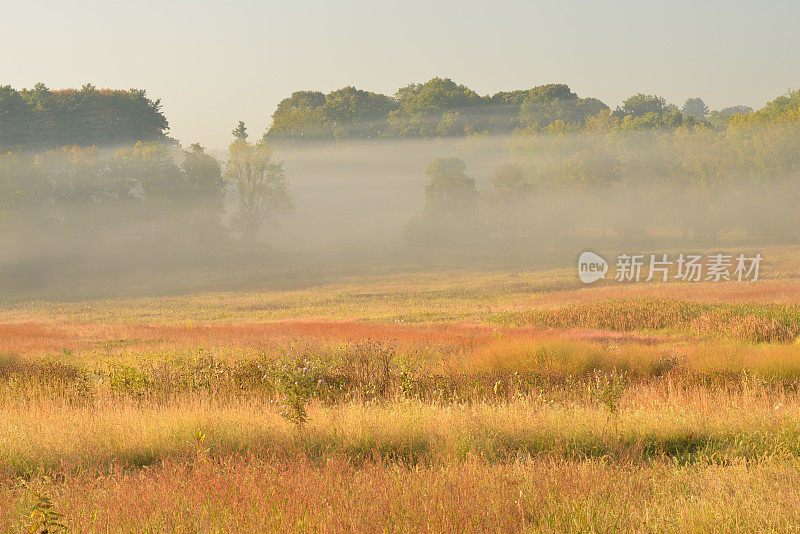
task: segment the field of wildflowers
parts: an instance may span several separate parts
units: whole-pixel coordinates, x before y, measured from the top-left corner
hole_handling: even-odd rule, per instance
[[[348,279],[308,288],[67,302],[15,302],[0,309],[0,531],[342,531],[717,531],[790,530],[800,525],[800,342],[800,283],[783,275],[791,268],[777,262],[757,284],[575,285],[566,271],[429,273]]]

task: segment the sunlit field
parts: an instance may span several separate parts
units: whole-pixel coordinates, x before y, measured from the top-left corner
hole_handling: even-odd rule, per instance
[[[0,383],[0,534],[131,533],[700,533],[800,532],[800,90],[797,86],[799,2],[740,2],[727,10],[708,2],[423,2],[124,2],[9,2],[0,9]]]
[[[84,531],[440,531],[724,531],[793,530],[800,524],[800,283],[793,275],[800,260],[798,247],[765,248],[766,265],[758,282],[653,283],[582,285],[572,267],[546,270],[419,270],[406,274],[388,269],[359,277],[334,277],[314,283],[142,298],[11,302],[0,310],[0,531],[18,532],[32,527]]]

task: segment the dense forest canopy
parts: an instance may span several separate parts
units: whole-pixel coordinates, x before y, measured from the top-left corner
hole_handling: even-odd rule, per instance
[[[447,78],[436,77],[424,83],[409,84],[389,96],[348,86],[325,94],[318,91],[298,91],[278,104],[265,138],[269,142],[333,141],[357,139],[451,137],[478,135],[509,134],[516,132],[581,131],[606,113],[627,130],[680,127],[701,124],[722,130],[734,115],[751,113],[750,107],[736,106],[710,111],[701,98],[689,98],[681,109],[656,95],[634,94],[613,111],[598,98],[580,97],[565,84],[553,83],[522,90],[503,91],[484,96]],[[0,86],[0,148],[42,151],[65,146],[116,146],[147,142],[173,141],[168,137],[169,124],[161,109],[161,101],[149,99],[144,90],[99,89],[88,83],[80,89],[51,90],[41,82],[32,88],[17,90],[8,85]],[[771,104],[773,114],[783,104],[778,100]]]
[[[273,115],[267,138],[274,141],[335,141],[353,139],[451,137],[475,135],[509,134],[515,132],[537,133],[552,130],[581,131],[589,120],[607,113],[620,123],[620,127],[628,130],[678,127],[702,124],[715,128],[724,128],[733,115],[752,112],[747,106],[735,106],[711,112],[701,98],[688,98],[682,108],[667,103],[665,99],[656,95],[636,94],[628,98],[612,112],[608,105],[596,98],[580,97],[564,84],[556,83],[537,86],[530,89],[505,91],[485,96],[449,79],[436,77],[422,84],[411,84],[401,88],[391,97],[354,88],[349,86],[326,94],[318,91],[298,91],[281,101]]]
[[[161,110],[160,100],[150,100],[144,90],[135,89],[125,90],[98,89],[90,84],[85,85],[80,89],[51,90],[41,82],[30,89],[17,90],[8,85],[0,86],[0,148],[12,149],[21,148],[36,150],[45,150],[62,146],[108,146],[132,144],[139,142],[167,141],[168,122]]]

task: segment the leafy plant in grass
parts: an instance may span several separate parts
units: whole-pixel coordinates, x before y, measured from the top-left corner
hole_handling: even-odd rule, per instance
[[[319,392],[320,387],[324,382],[321,371],[307,360],[293,364],[277,362],[276,367],[276,389],[283,397],[284,403],[281,415],[301,429],[307,420],[306,404],[313,395]]]
[[[199,427],[194,435],[194,440],[196,455],[198,460],[202,462],[208,461],[208,457],[210,452],[210,448],[205,445],[206,434]]]
[[[62,522],[63,518],[62,514],[56,510],[49,495],[45,493],[37,491],[32,491],[35,501],[31,511],[30,519],[31,523],[26,531],[29,534],[50,534],[58,532],[64,532],[68,529]]]
[[[131,365],[127,365],[122,363],[108,362],[108,376],[109,386],[112,391],[119,394],[127,394],[136,397],[142,397],[152,386],[151,382],[146,375]]]
[[[616,413],[619,407],[619,402],[625,391],[627,384],[627,373],[618,369],[614,369],[607,371],[596,369],[593,373],[589,385],[589,391],[590,395],[594,401],[605,405],[612,414]]]

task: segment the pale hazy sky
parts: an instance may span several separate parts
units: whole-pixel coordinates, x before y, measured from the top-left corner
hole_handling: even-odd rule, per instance
[[[760,2],[687,0],[561,1],[380,1],[343,0],[266,2],[244,1],[89,1],[49,2],[0,0],[0,83],[20,88],[42,81],[52,88],[79,87],[88,81],[99,87],[145,88],[150,96],[161,98],[174,136],[186,144],[197,141],[212,149],[224,148],[238,119],[245,120],[252,135],[261,136],[278,101],[298,89],[330,90],[347,85],[392,94],[398,87],[439,75],[451,78],[483,94],[553,82],[566,82],[581,96],[597,96],[613,108],[633,92],[657,93],[680,105],[688,96],[701,96],[712,109],[741,103],[755,107],[791,88],[800,88],[800,0],[765,0]]]

